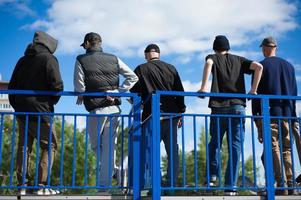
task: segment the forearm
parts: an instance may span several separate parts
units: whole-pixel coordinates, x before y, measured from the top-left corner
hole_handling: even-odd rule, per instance
[[[82,69],[81,65],[77,60],[75,64],[74,75],[74,91],[77,92],[83,92],[85,91],[85,87],[84,78],[85,78],[84,73]]]
[[[254,76],[253,82],[251,88],[250,93],[256,93],[258,88],[259,83],[261,79],[262,73],[263,68],[261,64],[253,62],[251,65],[253,65],[254,71],[255,71]]]
[[[206,92],[207,91],[207,87],[209,79],[209,77],[211,72],[213,61],[209,59],[208,59],[206,63],[205,64],[203,72],[203,75],[201,89],[198,91],[202,92]]]
[[[118,91],[121,92],[126,92],[130,90],[135,84],[138,80],[138,78],[134,72],[124,63],[119,59],[118,58],[119,68],[119,72],[125,79],[122,84],[118,87]]]

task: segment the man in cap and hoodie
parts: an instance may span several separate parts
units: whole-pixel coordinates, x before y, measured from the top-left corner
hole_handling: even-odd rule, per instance
[[[50,169],[51,169],[57,147],[56,135],[53,127],[51,127],[53,119],[53,115],[25,115],[17,114],[17,118],[19,131],[17,157],[16,160],[16,168],[18,184],[24,189],[20,189],[21,195],[25,195],[26,193],[25,187],[32,184],[32,178],[29,173],[29,161],[34,139],[40,138],[39,146],[42,150],[38,170],[38,184],[41,188],[37,192],[38,195],[56,194],[56,191],[44,188],[43,187],[47,185],[49,172],[48,169],[50,164]],[[61,78],[58,61],[53,54],[56,50],[58,41],[48,34],[42,31],[37,31],[34,35],[32,43],[28,45],[24,56],[20,58],[16,65],[9,83],[8,88],[12,90],[30,90],[53,91],[63,91],[63,82]],[[16,112],[54,113],[54,106],[59,100],[61,96],[43,95],[20,95],[10,94],[9,99],[10,103]],[[51,158],[47,158],[49,154]],[[25,160],[22,159],[25,155]],[[50,138],[50,133],[52,134]],[[49,153],[49,148],[51,152]]]
[[[269,102],[270,115],[274,117],[270,122],[272,142],[273,163],[275,179],[278,187],[291,187],[294,185],[291,155],[292,148],[290,139],[291,139],[290,133],[291,131],[295,138],[300,164],[301,162],[301,143],[298,120],[296,114],[296,104],[295,100],[281,99],[274,99]],[[263,72],[258,89],[258,94],[275,95],[284,95],[297,96],[297,84],[294,67],[287,61],[275,55],[278,47],[276,40],[272,37],[268,37],[263,39],[261,44],[262,52],[265,58],[260,62],[263,66]],[[261,116],[261,104],[260,100],[253,99],[252,104],[252,112],[254,116]],[[261,144],[263,141],[262,121],[258,118],[255,122],[258,130],[258,139]],[[286,190],[285,188],[280,190],[276,190],[276,195],[293,195],[297,193],[294,189]],[[283,160],[284,165],[282,167],[281,160]],[[301,181],[299,175],[297,182]],[[264,163],[263,155],[262,157],[263,163]]]
[[[210,74],[212,74],[212,78],[211,93],[237,93],[244,94],[246,93],[245,89],[244,74],[252,74],[254,71],[254,79],[249,94],[256,94],[257,89],[261,76],[263,68],[261,64],[247,59],[243,57],[235,55],[229,53],[230,47],[228,39],[224,35],[219,35],[214,38],[213,49],[216,52],[207,56],[203,72],[203,78],[201,88],[198,92],[207,92],[207,87]],[[225,195],[236,195],[237,193],[235,189],[237,182],[238,172],[241,150],[244,140],[244,128],[245,118],[233,118],[229,121],[228,117],[211,117],[210,124],[210,135],[211,137],[209,145],[209,165],[210,183],[206,183],[210,186],[217,186],[217,179],[220,175],[219,166],[222,164],[217,162],[221,160],[218,157],[221,147],[224,134],[227,133],[227,137],[229,154],[233,159],[229,158],[225,175],[225,187],[229,187],[225,191]],[[211,97],[209,101],[209,105],[212,115],[245,115],[246,99],[242,98],[228,98]]]
[[[120,93],[128,91],[138,80],[137,76],[135,74],[121,59],[114,55],[103,52],[102,47],[101,49],[102,39],[98,33],[90,32],[85,35],[84,41],[81,45],[86,51],[86,53],[78,56],[77,55],[74,72],[74,90],[77,92],[120,92]],[[119,123],[118,116],[121,111],[119,106],[121,103],[120,98],[116,98],[101,96],[78,96],[77,103],[79,105],[84,103],[86,110],[91,114],[105,114],[105,116],[97,117],[93,116],[89,117],[88,131],[92,149],[100,162],[100,171],[98,172],[100,176],[98,185],[103,186],[111,186],[111,178],[115,164],[115,158],[118,128]],[[125,79],[121,85],[119,85],[119,75],[122,75]],[[108,116],[115,113],[117,116],[110,117]],[[102,193],[106,191],[98,191]]]

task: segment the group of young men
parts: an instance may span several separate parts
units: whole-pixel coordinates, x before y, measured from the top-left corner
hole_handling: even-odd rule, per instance
[[[133,71],[117,56],[103,52],[101,47],[102,39],[98,33],[90,32],[85,35],[84,41],[81,45],[87,53],[77,56],[74,71],[74,91],[79,92],[132,92],[141,95],[143,106],[142,120],[147,119],[151,114],[151,103],[149,96],[159,90],[184,91],[180,76],[174,66],[160,60],[160,48],[155,44],[148,45],[144,52],[147,62],[140,65]],[[210,74],[212,74],[211,93],[246,93],[245,89],[244,74],[253,74],[253,79],[249,94],[258,94],[297,95],[297,88],[294,69],[288,62],[276,56],[277,42],[270,37],[264,39],[261,45],[263,53],[266,58],[260,63],[229,53],[230,47],[228,39],[220,35],[215,38],[213,45],[214,54],[207,55],[204,68],[202,85],[199,92],[207,92],[207,87]],[[57,60],[53,54],[57,46],[57,40],[43,31],[37,31],[34,36],[33,41],[27,48],[23,57],[18,61],[11,78],[8,89],[62,91],[63,85]],[[121,102],[120,98],[108,96],[78,96],[76,103],[79,105],[83,103],[87,111],[93,115],[88,118],[88,131],[92,149],[100,159],[100,186],[111,186],[109,169],[114,169],[115,154],[110,154],[109,151],[115,152],[117,140],[118,123],[118,115],[121,111],[119,106]],[[38,182],[40,186],[47,186],[48,168],[52,166],[56,149],[56,135],[49,115],[28,116],[18,115],[19,134],[16,171],[19,185],[29,185],[31,177],[28,173],[28,164],[33,142],[39,134],[42,152],[40,160]],[[209,161],[210,186],[216,185],[219,176],[218,149],[225,133],[227,133],[229,148],[233,159],[229,160],[225,176],[225,186],[236,186],[242,145],[244,138],[244,119],[233,118],[230,125],[227,118],[211,117],[210,124]],[[288,120],[284,119],[281,123],[281,127],[286,130],[281,133],[283,143],[279,142],[279,131],[278,122],[271,121],[275,177],[278,187],[282,183],[289,185],[293,182],[292,178],[291,151]],[[161,139],[164,143],[168,158],[167,185],[176,185],[179,172],[179,166],[177,134],[177,127],[181,127],[181,118],[173,118],[172,123],[165,117],[161,117]],[[60,96],[24,95],[14,95],[9,95],[10,102],[16,112],[39,112],[54,113],[54,106],[59,100]],[[242,98],[222,98],[210,97],[209,106],[214,114],[245,115],[246,100]],[[272,100],[270,104],[270,111],[272,116],[296,117],[295,106],[295,101],[289,100]],[[186,109],[183,96],[162,96],[160,103],[161,112],[172,113],[184,113]],[[261,115],[261,107],[254,103],[253,110],[253,115]],[[43,188],[38,191],[38,194],[55,194],[53,190]],[[300,142],[297,146],[300,154],[301,147],[300,136],[296,130],[294,136]],[[285,174],[281,173],[281,156],[284,158]],[[111,118],[104,116],[99,117],[94,114],[118,114]],[[121,85],[119,82],[119,74],[125,78]],[[256,124],[260,130],[260,120],[256,120]],[[173,171],[174,182],[171,182],[171,171]],[[279,150],[282,143],[283,147],[282,155]],[[262,142],[262,134],[259,134],[259,141]],[[236,191],[229,190],[225,192],[235,193]],[[25,134],[28,142],[24,143]],[[172,138],[170,138],[170,130],[172,130]],[[52,155],[49,163],[48,155]],[[25,152],[27,158],[23,160]],[[287,190],[282,194],[288,194]],[[174,170],[170,170],[172,165]]]

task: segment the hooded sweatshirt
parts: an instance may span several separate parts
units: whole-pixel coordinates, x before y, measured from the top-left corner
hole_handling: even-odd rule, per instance
[[[56,58],[53,54],[55,52],[57,45],[57,41],[49,35],[41,31],[37,31],[34,36],[33,43],[28,45],[25,51],[25,55],[18,61],[13,72],[8,88],[10,89],[23,90],[33,90],[56,91],[63,91],[63,82],[60,75],[59,66],[58,62]],[[60,96],[30,95],[9,95],[9,100],[16,112],[54,112],[54,106],[59,100]],[[45,116],[41,118],[48,121],[49,117]]]

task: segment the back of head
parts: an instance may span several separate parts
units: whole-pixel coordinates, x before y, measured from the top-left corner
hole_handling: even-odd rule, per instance
[[[262,48],[263,55],[266,57],[271,57],[276,56],[277,43],[275,39],[273,37],[269,36],[269,37],[264,38],[262,42],[261,43],[260,47]]]
[[[153,52],[160,53],[160,49],[158,45],[154,44],[149,44],[144,51],[144,53],[148,53]]]
[[[52,54],[54,53],[57,47],[58,41],[59,40],[57,40],[45,32],[43,31],[36,31],[33,38],[33,44],[40,44],[46,47],[50,52]]]
[[[223,51],[227,51],[230,50],[230,46],[229,41],[226,36],[222,35],[217,35],[219,36],[216,36],[214,41],[213,44],[213,50],[219,52]]]
[[[275,39],[271,36],[264,38],[260,46],[261,47],[265,46],[268,47],[277,47],[277,43]]]
[[[160,59],[160,49],[158,45],[154,44],[149,44],[144,51],[145,55],[145,57],[148,61],[156,59]]]
[[[92,46],[91,47],[99,46],[101,44],[102,40],[101,36],[97,33],[93,32],[89,32],[91,33],[88,33],[85,35],[83,43],[82,42],[81,46],[84,46],[86,42],[90,42],[88,43]]]

